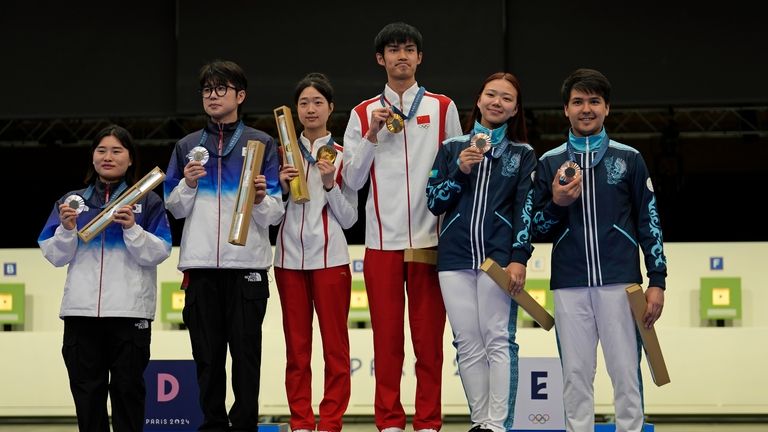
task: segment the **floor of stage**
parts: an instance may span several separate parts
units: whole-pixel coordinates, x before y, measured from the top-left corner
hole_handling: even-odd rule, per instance
[[[726,419],[705,419],[694,422],[684,423],[677,420],[669,422],[655,421],[655,432],[763,432],[768,431],[768,420],[754,419],[761,423],[746,423],[743,419],[736,422]],[[77,432],[77,427],[74,419],[51,419],[52,422],[42,423],[43,419],[6,419],[0,418],[0,432]],[[377,432],[373,423],[352,419],[344,424],[343,432]],[[445,421],[441,432],[466,432],[468,428],[468,423],[462,419],[453,419]],[[413,431],[409,426],[406,431]]]

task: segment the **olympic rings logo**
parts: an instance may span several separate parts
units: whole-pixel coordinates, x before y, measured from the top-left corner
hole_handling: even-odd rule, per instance
[[[534,424],[543,424],[549,421],[551,417],[547,414],[530,414],[528,417],[529,421],[533,423]]]

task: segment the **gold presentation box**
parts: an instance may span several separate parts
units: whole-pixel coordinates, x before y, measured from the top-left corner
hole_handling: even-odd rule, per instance
[[[161,183],[165,178],[165,173],[158,167],[157,166],[139,181],[126,190],[122,195],[113,201],[98,215],[79,231],[78,235],[84,242],[88,242],[101,233],[114,219],[114,212],[122,206],[127,205],[131,206],[137,202]]]
[[[647,305],[645,296],[641,285],[634,284],[626,288],[626,290],[631,308],[636,324],[638,330],[640,334],[651,374],[654,382],[658,387],[671,382],[656,333],[653,327],[649,329],[645,327],[643,319]]]
[[[554,324],[554,319],[527,291],[523,290],[519,293],[511,297],[516,302],[545,330],[550,330]],[[482,264],[480,269],[488,274],[505,293],[509,295],[508,287],[510,283],[510,279],[506,271],[491,258],[487,258]]]
[[[290,181],[290,192],[292,200],[296,203],[300,204],[310,201],[310,196],[309,191],[303,171],[304,163],[303,157],[300,149],[294,126],[291,109],[286,106],[280,106],[274,110],[280,142],[283,148],[283,164],[296,167],[299,171],[299,175]]]
[[[433,249],[426,249],[410,248],[404,250],[404,262],[414,262],[435,265],[437,264],[437,250]]]
[[[241,172],[239,187],[234,209],[228,242],[233,245],[244,246],[247,239],[256,190],[253,182],[254,178],[260,174],[265,151],[265,144],[258,140],[248,140],[245,152],[246,151]]]

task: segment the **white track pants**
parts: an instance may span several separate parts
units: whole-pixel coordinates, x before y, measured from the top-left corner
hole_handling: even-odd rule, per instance
[[[469,406],[472,425],[481,425],[495,432],[505,432],[512,427],[518,376],[518,346],[515,341],[517,306],[495,283],[486,273],[478,270],[439,271],[439,279],[447,314],[454,336],[459,372]]]
[[[617,432],[641,432],[644,419],[640,369],[639,364],[641,344],[631,312],[625,288],[631,284],[616,284],[586,288],[564,288],[554,290],[556,328],[563,368],[566,427],[569,432],[594,432],[594,389],[593,385],[596,369],[596,350],[599,339],[602,348],[606,366],[613,385]]]

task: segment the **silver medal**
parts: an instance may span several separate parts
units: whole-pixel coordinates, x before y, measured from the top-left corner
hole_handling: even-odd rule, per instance
[[[192,148],[188,154],[187,157],[189,161],[200,161],[201,165],[205,165],[209,159],[209,153],[207,149],[201,146],[197,146]]]
[[[64,202],[68,204],[68,206],[76,211],[76,214],[80,214],[85,208],[85,203],[83,198],[78,195],[74,194],[67,197]]]

